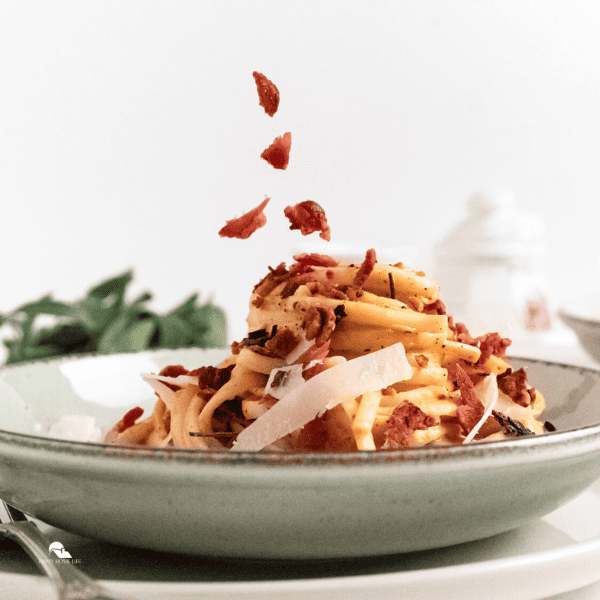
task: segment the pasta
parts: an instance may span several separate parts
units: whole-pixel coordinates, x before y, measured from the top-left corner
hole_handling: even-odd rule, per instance
[[[348,264],[325,255],[305,254],[293,257],[295,261],[289,268],[283,263],[273,269],[254,287],[250,301],[247,338],[232,345],[231,354],[223,363],[190,371],[181,366],[171,366],[156,374],[143,374],[144,379],[154,388],[157,398],[153,413],[143,420],[138,407],[131,410],[104,436],[107,444],[169,446],[207,450],[263,450],[292,452],[323,451],[374,451],[503,439],[515,435],[539,435],[545,432],[540,416],[544,409],[544,395],[529,385],[524,369],[514,371],[504,357],[510,341],[495,332],[473,338],[466,327],[447,315],[437,286],[424,275],[400,264],[390,265],[378,263],[374,249],[368,251],[362,264]]]

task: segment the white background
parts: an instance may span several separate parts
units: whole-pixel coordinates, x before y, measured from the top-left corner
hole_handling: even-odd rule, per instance
[[[157,310],[167,309],[196,289],[224,307],[231,316],[230,338],[242,336],[248,297],[253,284],[306,240],[289,230],[283,207],[309,198],[325,206],[335,241],[367,247],[412,245],[425,257],[434,242],[465,214],[464,200],[474,191],[491,186],[513,190],[522,205],[537,214],[546,227],[549,244],[546,267],[553,302],[600,290],[598,234],[600,107],[600,5],[596,2],[385,0],[222,1],[174,0],[38,2],[0,0],[0,313],[51,291],[59,299],[75,299],[100,279],[135,267],[135,291],[152,290]],[[266,195],[272,198],[267,210],[268,224],[247,241],[219,239],[217,231],[226,221],[257,205]],[[276,171],[258,156],[274,137],[292,131],[292,154],[287,171]],[[270,119],[258,105],[253,70],[264,72],[281,90],[280,112]]]

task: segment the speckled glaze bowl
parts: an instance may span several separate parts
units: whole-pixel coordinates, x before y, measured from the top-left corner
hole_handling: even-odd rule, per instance
[[[564,308],[560,310],[560,316],[565,323],[574,330],[581,344],[591,357],[600,363],[600,313],[594,312],[579,307],[579,310],[571,308]]]
[[[63,414],[92,414],[103,427],[112,425],[126,409],[136,404],[150,408],[154,402],[152,392],[139,387],[139,372],[175,363],[191,368],[216,363],[224,356],[222,351],[186,350],[50,361],[11,367],[0,370],[0,497],[39,519],[77,534],[130,546],[185,554],[258,558],[326,558],[389,554],[441,547],[488,537],[518,527],[553,511],[576,496],[600,477],[600,371],[531,360],[510,359],[515,368],[526,366],[530,383],[543,390],[547,403],[546,417],[558,430],[543,436],[461,446],[374,453],[285,455],[269,453],[207,453],[185,450],[116,448],[97,443],[65,441],[49,437],[53,423]]]

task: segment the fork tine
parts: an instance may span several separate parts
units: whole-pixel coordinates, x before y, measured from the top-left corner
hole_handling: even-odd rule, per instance
[[[15,522],[20,521],[27,521],[28,519],[26,515],[21,511],[13,506],[7,503],[6,501],[2,500],[5,509],[10,519]]]

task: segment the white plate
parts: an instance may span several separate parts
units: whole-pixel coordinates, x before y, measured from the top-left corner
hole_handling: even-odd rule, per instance
[[[224,352],[186,350],[51,361],[11,367],[0,372],[0,496],[40,520],[83,536],[138,548],[201,555],[253,558],[329,558],[371,556],[430,549],[481,539],[520,527],[549,513],[575,497],[600,477],[600,371],[531,360],[512,360],[514,366],[527,365],[530,382],[543,391],[548,403],[546,415],[560,430],[548,435],[463,446],[372,453],[283,455],[268,453],[207,453],[185,450],[120,448],[46,438],[59,416],[70,413],[94,415],[102,426],[116,422],[127,408],[138,403],[152,408],[153,394],[140,385],[138,372],[171,364],[183,364],[189,368],[218,363]]]
[[[576,499],[542,519],[519,529],[484,540],[447,548],[403,555],[335,561],[252,561],[187,557],[137,550],[87,540],[47,526],[43,528],[52,541],[60,541],[84,571],[103,582],[111,589],[140,599],[205,600],[428,600],[440,598],[456,598],[462,600],[538,600],[559,594],[561,600],[597,597],[589,590],[580,594],[562,594],[600,580],[600,481]],[[0,552],[0,589],[11,589],[11,600],[46,600],[50,595],[50,585],[43,576],[37,576],[31,559],[6,542],[0,548],[12,552]]]

